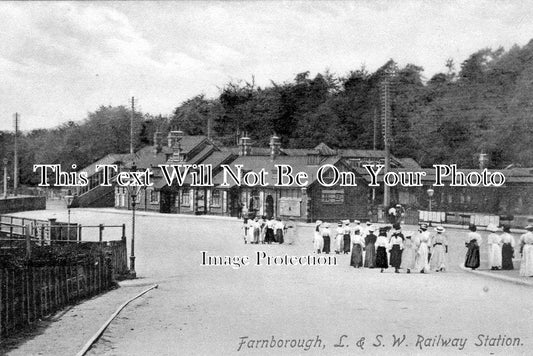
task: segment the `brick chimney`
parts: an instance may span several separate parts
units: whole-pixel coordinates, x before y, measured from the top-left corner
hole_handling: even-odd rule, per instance
[[[241,137],[239,147],[240,147],[239,154],[241,156],[247,156],[251,154],[251,139],[245,133],[245,136]]]
[[[280,139],[275,133],[270,139],[270,156],[273,161],[280,153],[281,145]]]
[[[162,133],[158,131],[157,130],[154,134],[154,153],[156,154],[161,152],[162,148]]]

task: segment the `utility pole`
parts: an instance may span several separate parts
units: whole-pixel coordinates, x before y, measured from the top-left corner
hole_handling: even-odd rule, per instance
[[[133,159],[134,150],[133,141],[134,129],[133,131],[134,115],[134,110],[135,100],[133,96],[132,95],[131,102],[131,108],[130,127],[130,154],[132,157]]]
[[[15,130],[14,143],[14,183],[13,188],[14,192],[14,196],[17,196],[18,180],[18,144],[17,139],[18,141],[19,120],[19,114],[15,112],[14,119]]]
[[[373,119],[373,149],[375,152],[377,145],[377,112],[376,108],[374,108]]]
[[[386,76],[381,84],[381,115],[383,135],[384,142],[385,160],[384,175],[390,170],[390,153],[391,131],[391,116],[390,93],[390,76],[387,72]],[[384,193],[383,202],[384,208],[388,208],[390,204],[390,187],[384,184]]]

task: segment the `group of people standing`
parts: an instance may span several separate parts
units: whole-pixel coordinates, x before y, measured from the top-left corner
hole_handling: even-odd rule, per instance
[[[513,259],[515,256],[515,249],[516,245],[514,237],[510,234],[510,226],[506,225],[502,227],[503,233],[497,235],[498,229],[497,225],[492,224],[488,224],[487,229],[490,233],[487,238],[489,267],[493,270],[514,270]],[[533,276],[533,225],[529,225],[524,228],[528,231],[520,237],[519,244],[519,252],[521,256],[520,273],[521,276]],[[479,249],[482,242],[481,236],[477,231],[476,225],[470,224],[469,229],[470,231],[467,236],[467,241],[465,244],[467,252],[464,266],[474,270],[480,267],[480,256]]]
[[[352,223],[348,220],[340,221],[336,229],[331,229],[330,224],[318,220],[315,225],[314,238],[314,253],[330,253],[333,242],[336,254],[342,253],[347,254],[351,252],[350,265],[356,268],[364,267],[371,268],[380,268],[382,272],[390,266],[395,268],[395,273],[399,273],[399,269],[405,269],[409,274],[412,270],[423,273],[427,273],[431,270],[438,271],[446,271],[446,255],[449,248],[443,227],[437,227],[433,236],[428,230],[427,224],[421,224],[418,233],[403,232],[400,223],[396,223],[392,226],[383,226],[378,229],[369,222],[363,225],[356,220]],[[378,235],[374,234],[378,230]]]
[[[274,219],[274,216],[269,219],[264,216],[260,218],[258,217],[251,219],[244,218],[242,227],[244,243],[257,244],[267,244],[276,243],[283,244],[285,241],[285,237],[288,227],[280,218]]]

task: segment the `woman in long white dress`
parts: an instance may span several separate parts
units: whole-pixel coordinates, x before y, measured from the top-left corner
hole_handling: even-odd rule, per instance
[[[501,240],[500,236],[496,234],[498,227],[494,224],[489,224],[487,227],[487,231],[492,232],[488,236],[488,249],[489,267],[493,270],[498,270],[502,268],[502,259]]]
[[[322,236],[321,229],[322,221],[318,220],[317,220],[315,224],[314,238],[313,240],[314,252],[318,254],[320,254],[322,251],[324,245],[324,241]]]
[[[343,248],[344,232],[345,230],[343,226],[343,222],[342,221],[338,223],[338,226],[336,230],[335,243],[335,250],[336,254],[340,254],[342,252]]]
[[[533,277],[533,225],[529,225],[525,227],[528,232],[522,235],[520,239],[520,248],[522,257],[521,261],[520,270],[519,272],[520,276]]]
[[[447,267],[446,254],[448,251],[448,244],[446,236],[444,234],[445,230],[443,226],[438,226],[435,230],[437,234],[433,237],[432,242],[432,248],[433,248],[430,260],[430,267],[432,271],[440,272],[445,271]]]
[[[420,227],[420,233],[418,237],[418,245],[416,258],[415,263],[415,270],[421,273],[425,273],[429,272],[430,268],[428,259],[429,257],[429,246],[431,238],[430,234],[427,230],[427,224],[422,224]]]

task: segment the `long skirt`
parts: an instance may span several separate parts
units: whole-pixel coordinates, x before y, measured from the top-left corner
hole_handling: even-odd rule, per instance
[[[387,268],[388,266],[388,261],[386,248],[382,246],[380,246],[377,248],[376,255],[376,267],[381,268]]]
[[[350,236],[349,234],[345,234],[343,240],[343,251],[346,255],[347,254],[350,252],[350,247],[351,241]]]
[[[281,229],[276,229],[275,240],[277,242],[281,244],[283,244],[284,240],[283,234],[283,230]]]
[[[429,252],[428,245],[425,243],[421,243],[417,252],[417,254],[415,260],[415,270],[419,272],[429,272],[430,266],[429,268],[428,258]]]
[[[359,244],[353,244],[351,256],[350,265],[351,266],[358,268],[363,266],[362,255],[362,246]]]
[[[525,276],[529,277],[533,276],[533,245],[527,244],[523,246],[522,257],[520,268],[520,273],[519,271],[520,276]]]
[[[330,253],[330,236],[323,236],[323,252],[326,253]]]
[[[373,243],[369,243],[365,248],[365,252],[364,267],[370,268],[374,268],[376,264],[376,259],[375,246]]]
[[[402,250],[400,249],[400,245],[393,245],[390,252],[390,265],[391,267],[400,268],[402,260]]]
[[[317,234],[315,234],[314,239],[314,251],[319,253],[322,251],[324,244],[324,240],[322,236]]]
[[[258,228],[254,228],[253,233],[253,239],[252,243],[253,243],[257,244],[259,241],[260,233],[260,229]]]
[[[270,243],[275,241],[274,234],[274,230],[270,228],[268,228],[266,229],[265,242]]]
[[[335,251],[339,253],[342,252],[343,239],[343,235],[336,235],[335,240]]]
[[[408,248],[404,248],[402,252],[401,261],[401,268],[404,269],[409,270],[413,270],[415,266],[416,251],[414,247],[410,247]]]
[[[437,271],[442,269],[446,269],[446,261],[445,246],[441,245],[438,245],[434,246],[433,251],[431,256],[430,265],[431,270],[433,270]]]
[[[469,244],[468,242],[468,248],[467,252],[464,266],[468,268],[477,269],[480,265],[480,257],[479,248],[478,244],[474,242],[470,242]]]
[[[502,266],[502,254],[501,247],[497,244],[494,243],[489,246],[489,267],[493,268],[501,268]]]
[[[513,270],[514,268],[512,258],[513,260],[514,250],[511,244],[509,243],[504,243],[502,247],[502,270]]]

